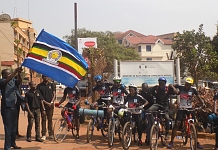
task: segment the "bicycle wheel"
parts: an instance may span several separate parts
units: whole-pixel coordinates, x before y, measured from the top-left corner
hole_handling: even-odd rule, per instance
[[[155,125],[152,125],[150,132],[150,150],[156,150],[158,145],[158,129],[157,125],[153,124]]]
[[[130,146],[132,137],[132,129],[131,124],[132,123],[128,122],[124,125],[122,137],[122,146],[124,150],[128,150]]]
[[[53,127],[54,139],[55,142],[60,143],[64,140],[66,136],[68,131],[67,124],[66,120],[63,118],[59,118],[59,120],[58,118],[56,122],[55,122]]]
[[[162,132],[160,136],[161,136],[161,140],[162,146],[166,146],[167,141],[166,137],[167,139],[166,134],[166,130],[164,125],[162,125]]]
[[[92,140],[94,128],[94,123],[93,119],[90,119],[89,123],[87,127],[87,131],[86,135],[87,143],[91,142]]]
[[[115,127],[115,123],[113,119],[111,119],[109,120],[108,131],[108,144],[109,148],[113,146],[114,137]]]
[[[196,129],[194,124],[190,124],[190,144],[191,150],[196,150],[197,148],[197,136]]]
[[[77,135],[77,133],[75,121],[74,119],[72,122],[73,129],[72,127],[72,133],[73,137],[76,137]]]

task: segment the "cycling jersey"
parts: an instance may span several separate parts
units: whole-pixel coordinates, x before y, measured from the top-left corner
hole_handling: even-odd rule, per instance
[[[175,85],[175,88],[178,88],[180,91],[180,104],[179,108],[192,108],[192,99],[193,95],[196,95],[197,97],[198,93],[197,90],[193,88],[191,88],[188,90],[185,89],[185,86],[183,86]]]
[[[143,108],[146,110],[151,107],[154,103],[153,98],[153,96],[151,92],[151,89],[147,89],[149,90],[144,91],[146,90],[141,90],[139,94],[142,96],[149,102],[148,105],[147,105]]]
[[[111,96],[110,91],[111,93],[110,88],[110,86],[114,85],[111,83],[105,82],[107,83],[102,83],[102,85],[98,85],[94,86],[92,90],[93,92],[97,91],[100,95],[100,98],[103,100],[111,100]]]
[[[122,85],[118,87],[114,86],[111,88],[112,93],[113,97],[113,103],[118,104],[124,104],[124,94],[126,94],[127,96],[128,93],[126,89],[122,86]]]
[[[167,87],[167,86],[163,89],[162,89],[157,85],[155,86],[151,89],[151,92],[154,97],[155,95],[156,101],[156,103],[161,105],[164,106],[169,106],[169,95],[173,94],[173,89],[171,87]]]
[[[128,94],[125,100],[125,105],[128,101],[128,107],[131,108],[135,108],[145,103],[146,101],[141,95],[137,94],[136,94],[133,96],[129,94]]]
[[[72,88],[70,87],[65,88],[64,93],[64,95],[67,95],[69,102],[69,103],[74,104],[76,104],[79,100],[79,88],[76,86]]]

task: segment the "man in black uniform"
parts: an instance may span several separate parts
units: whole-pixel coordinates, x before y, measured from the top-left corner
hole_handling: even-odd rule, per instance
[[[46,117],[48,121],[48,128],[49,138],[52,139],[53,139],[52,122],[53,113],[54,109],[54,101],[56,96],[55,89],[56,91],[54,84],[50,83],[48,77],[44,75],[42,75],[43,82],[37,85],[37,90],[39,90],[43,97],[43,101],[45,105],[45,110],[41,108],[41,114],[44,110],[46,113],[46,115],[42,115],[42,122],[41,120],[42,126],[42,140],[46,140]]]
[[[30,89],[25,95],[25,100],[28,113],[28,123],[26,137],[27,135],[27,141],[30,142],[31,142],[31,132],[34,119],[35,121],[35,130],[36,134],[35,139],[36,141],[41,142],[44,140],[40,139],[40,103],[44,111],[45,109],[43,101],[43,98],[41,94],[37,89],[36,91],[36,83],[33,81],[29,83]],[[41,115],[45,115],[45,111],[41,112],[44,113]]]

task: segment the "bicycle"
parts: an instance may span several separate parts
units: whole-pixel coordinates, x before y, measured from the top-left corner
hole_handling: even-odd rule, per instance
[[[93,140],[92,139],[95,125],[97,128],[97,130],[101,129],[101,132],[102,136],[106,137],[106,132],[108,132],[107,128],[108,126],[108,122],[107,118],[95,116],[91,116],[91,118],[87,127],[87,131],[86,135],[87,143],[91,143],[89,142]],[[100,107],[104,109],[106,109],[109,107],[104,103],[104,101],[102,105],[98,105],[98,107]]]
[[[109,121],[108,130],[108,144],[109,148],[113,146],[114,139],[114,135],[118,134],[119,139],[120,141],[122,140],[122,136],[121,136],[122,134],[121,129],[122,131],[122,127],[119,120],[118,116],[119,115],[115,113],[114,110],[117,109],[122,108],[122,106],[118,105],[110,105],[109,108],[109,112],[111,112],[111,117]]]
[[[132,111],[138,111],[138,114],[141,114],[141,110],[142,110],[144,109],[132,108],[126,108],[126,109],[129,113],[129,119],[127,120],[130,120],[126,122],[123,128],[122,141],[122,146],[124,150],[128,150],[130,146],[132,139],[132,134],[134,134],[134,142],[137,142],[137,138],[139,138],[135,135],[137,135],[137,129],[136,131],[137,127],[135,126],[135,122],[133,118],[132,117],[132,113],[133,115]]]
[[[194,119],[193,119],[191,114],[193,111],[201,109],[203,107],[198,107],[200,108],[190,109],[192,110],[184,108],[180,109],[181,110],[187,111],[187,114],[185,114],[182,122],[182,126],[181,130],[182,134],[183,145],[186,145],[188,141],[188,138],[190,138],[190,144],[191,150],[196,150],[197,148],[197,134],[194,122]]]
[[[154,118],[154,122],[151,128],[150,133],[150,150],[156,150],[158,146],[158,139],[161,138],[161,142],[163,146],[165,146],[167,142],[166,141],[166,133],[165,124],[165,120],[163,115],[165,115],[165,112],[158,110],[160,111],[151,111],[146,114],[153,114]],[[154,140],[154,144],[153,142]]]
[[[53,127],[54,139],[55,142],[59,143],[63,142],[63,141],[65,138],[67,134],[70,130],[72,130],[72,134],[75,138],[77,136],[76,129],[74,114],[74,109],[68,108],[64,110],[64,115],[63,117],[56,120],[56,122],[55,122]],[[58,108],[65,108],[62,106],[58,106]],[[54,127],[58,127],[57,132],[55,130],[56,128]],[[63,130],[63,134],[62,132]]]

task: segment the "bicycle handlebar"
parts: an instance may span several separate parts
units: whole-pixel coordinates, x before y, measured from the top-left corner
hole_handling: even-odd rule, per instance
[[[66,108],[67,110],[71,112],[73,112],[75,110],[71,108]],[[64,107],[60,105],[61,106],[56,107],[59,108],[64,108],[66,107]]]

